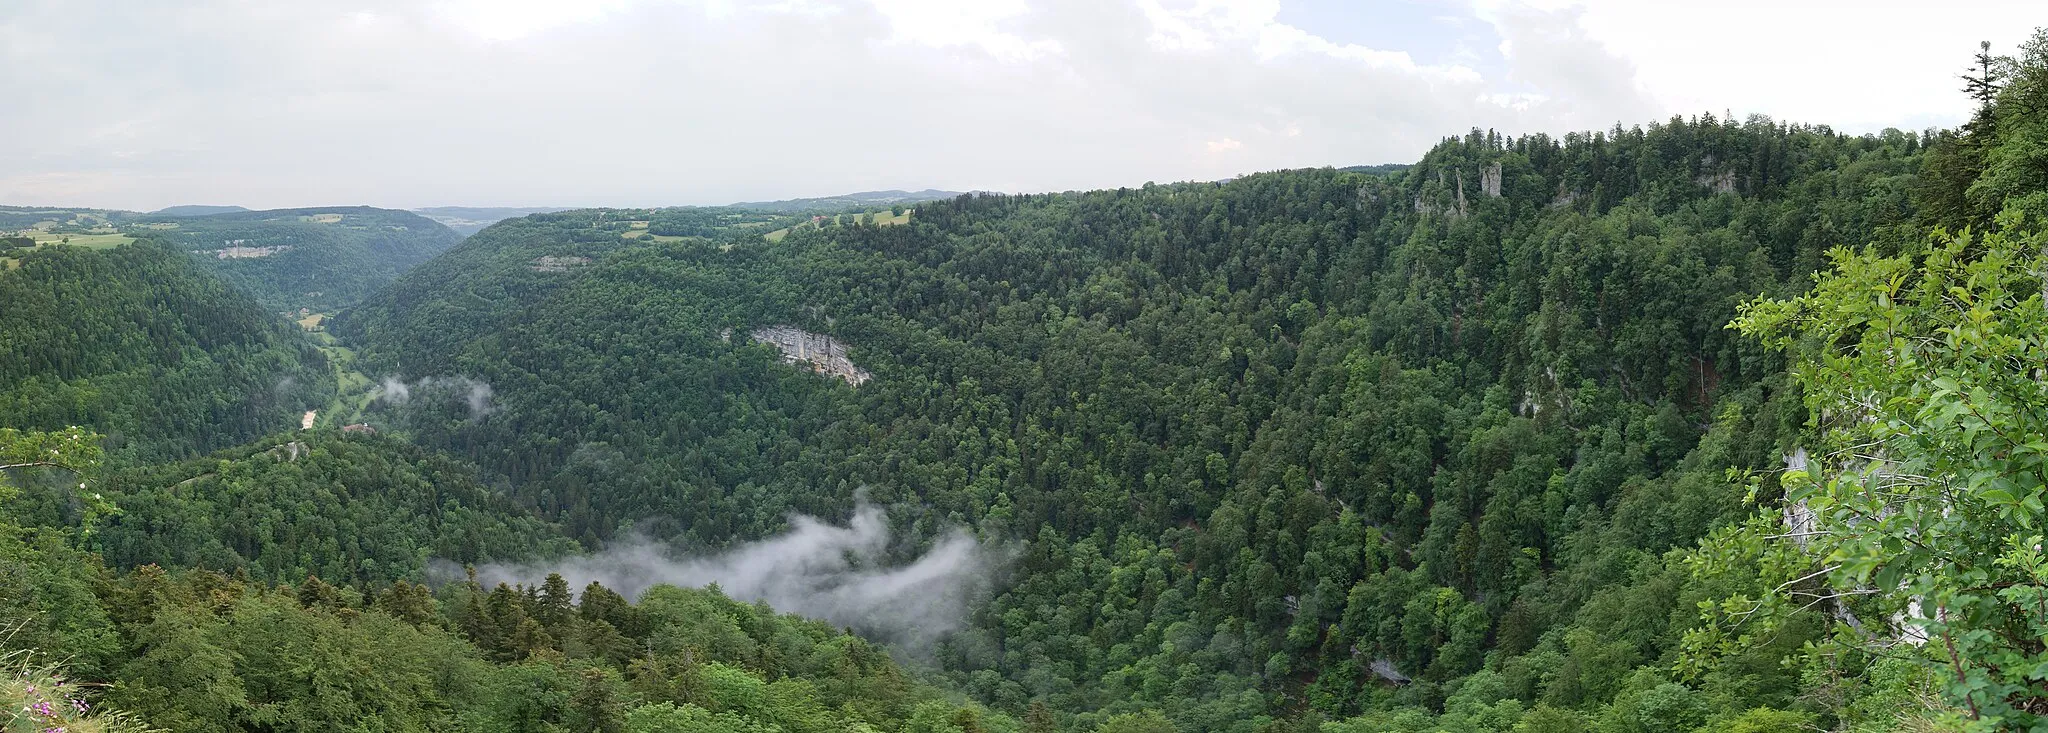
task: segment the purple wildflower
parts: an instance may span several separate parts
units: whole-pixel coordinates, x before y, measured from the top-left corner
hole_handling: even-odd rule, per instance
[[[87,713],[89,709],[89,705],[84,700],[73,698],[70,702],[75,711],[82,716]]]
[[[56,713],[54,708],[48,701],[39,701],[30,707],[33,713],[39,717],[50,718],[56,717]]]

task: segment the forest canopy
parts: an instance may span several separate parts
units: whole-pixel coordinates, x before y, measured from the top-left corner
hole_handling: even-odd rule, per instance
[[[391,730],[1114,732],[2038,730],[2048,725],[2048,564],[2041,552],[2048,416],[2048,231],[2048,33],[2006,58],[1986,53],[1967,81],[1978,111],[1962,130],[1849,135],[1824,127],[1704,115],[1557,137],[1470,130],[1404,167],[1275,171],[1230,180],[1043,195],[959,195],[892,213],[801,222],[725,209],[586,209],[507,219],[409,271],[335,319],[332,333],[387,390],[431,380],[488,387],[483,399],[365,399],[363,425],[279,433],[306,398],[332,398],[330,363],[251,301],[156,242],[98,252],[39,247],[0,283],[0,539],[0,613],[27,621],[4,644],[105,688],[98,701],[179,730],[324,730],[332,720]],[[434,557],[469,563],[617,547],[637,537],[708,551],[779,534],[797,514],[841,519],[863,500],[887,507],[896,542],[865,561],[907,561],[959,531],[1014,550],[959,629],[920,657],[711,588],[655,586],[636,597],[554,576],[515,586],[429,572]],[[834,379],[838,358],[870,378]]]

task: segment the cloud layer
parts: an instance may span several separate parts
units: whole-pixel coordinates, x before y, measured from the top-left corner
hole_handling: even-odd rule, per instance
[[[987,579],[1001,564],[1001,555],[960,530],[944,535],[911,564],[894,566],[885,563],[891,537],[883,510],[862,503],[846,526],[836,526],[808,516],[792,516],[790,530],[780,536],[740,546],[722,554],[700,557],[675,556],[666,545],[646,540],[627,541],[595,554],[579,556],[552,563],[486,565],[477,569],[478,579],[485,584],[510,583],[537,585],[550,573],[560,573],[574,590],[596,581],[631,598],[658,584],[697,588],[715,583],[729,596],[748,601],[766,601],[779,612],[792,612],[860,630],[869,636],[921,649],[964,624],[969,603],[986,587]]]
[[[15,102],[0,120],[0,202],[151,208],[178,203],[435,205],[661,205],[723,203],[890,187],[1044,191],[1218,177],[1271,168],[1412,160],[1437,139],[1474,127],[1559,132],[1715,109],[1867,122],[1923,110],[1963,112],[1966,105],[1928,90],[1953,86],[1950,71],[1974,48],[1975,32],[2022,36],[2021,2],[1950,15],[1974,25],[1925,20],[1928,13],[1830,12],[1820,3],[1772,2],[1767,13],[1595,0],[1404,0],[1412,25],[1380,37],[1413,37],[1416,49],[1456,44],[1459,53],[1420,61],[1405,48],[1370,48],[1281,21],[1284,9],[1334,0],[744,0],[361,0],[352,4],[13,0],[0,7],[0,84]],[[1795,16],[1839,24],[1849,35],[1810,35],[1811,24],[1770,21]],[[1373,23],[1380,4],[1338,5],[1335,15]]]

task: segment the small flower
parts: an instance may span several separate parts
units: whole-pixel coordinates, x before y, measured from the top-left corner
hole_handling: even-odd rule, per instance
[[[56,718],[55,708],[46,701],[38,701],[32,706],[32,712],[39,717],[50,718]]]
[[[81,699],[73,699],[69,701],[78,714],[83,715],[87,713],[90,705]]]

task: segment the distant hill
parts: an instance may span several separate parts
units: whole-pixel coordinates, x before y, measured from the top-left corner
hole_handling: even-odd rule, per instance
[[[154,215],[187,217],[200,216],[250,211],[242,206],[184,205],[167,207],[151,213]]]
[[[249,293],[273,311],[331,311],[358,301],[412,267],[460,242],[462,236],[444,225],[410,212],[359,206],[225,212],[203,216],[144,215],[122,225],[125,235],[157,239],[196,256],[206,267]]]
[[[797,213],[821,211],[836,211],[889,205],[918,203],[928,201],[948,199],[960,196],[963,192],[929,189],[913,192],[893,190],[861,192],[829,197],[805,198],[765,202],[745,202],[732,204],[730,208],[738,208],[781,213]]]
[[[417,208],[412,211],[446,226],[464,236],[469,236],[498,221],[540,213],[552,213],[569,210],[561,207],[478,207],[444,206]]]
[[[361,206],[303,208],[253,211],[233,206],[178,206],[147,214],[109,209],[0,206],[0,236],[9,242],[0,256],[0,269],[19,267],[21,254],[36,247],[67,246],[99,250],[119,247],[140,239],[156,240],[193,255],[200,265],[236,285],[272,311],[331,311],[353,303],[407,270],[459,242],[463,235],[431,219],[410,212]]]
[[[1387,163],[1372,165],[1357,165],[1338,168],[1339,171],[1381,175],[1404,171],[1412,167],[1412,164],[1398,163]]]

